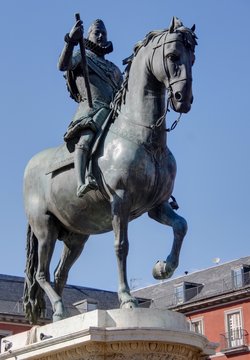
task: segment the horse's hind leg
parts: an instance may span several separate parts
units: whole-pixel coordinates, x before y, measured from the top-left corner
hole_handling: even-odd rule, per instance
[[[61,256],[61,258],[54,273],[55,290],[58,295],[62,296],[63,289],[66,284],[69,272],[72,266],[81,254],[85,244],[89,237],[89,235],[70,234],[70,235],[63,239],[64,243],[64,247]]]
[[[50,277],[49,268],[51,259],[54,249],[56,241],[58,237],[58,228],[54,218],[51,215],[45,214],[43,216],[39,216],[39,222],[33,225],[33,230],[37,238],[38,242],[38,263],[36,276],[36,280],[47,295],[52,305],[54,312],[53,319],[54,321],[62,319],[64,316],[64,310],[61,298],[52,287],[50,283]]]
[[[161,223],[172,227],[173,231],[174,237],[172,248],[170,253],[166,260],[167,261],[158,261],[153,269],[153,274],[154,278],[159,279],[165,279],[171,277],[173,273],[177,267],[179,262],[179,256],[183,240],[186,234],[187,230],[187,224],[185,219],[175,213],[167,201],[148,212],[148,215],[155,220]]]

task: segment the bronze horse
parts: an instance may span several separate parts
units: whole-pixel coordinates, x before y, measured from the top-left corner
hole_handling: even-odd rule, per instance
[[[28,164],[25,171],[24,190],[25,208],[28,220],[26,277],[24,293],[24,309],[31,322],[35,323],[45,305],[44,291],[52,304],[54,321],[62,319],[65,315],[62,299],[62,292],[67,280],[69,270],[81,253],[87,240],[91,234],[100,234],[113,230],[115,237],[115,250],[118,264],[119,282],[118,294],[121,306],[132,308],[137,306],[136,300],[131,296],[126,273],[126,263],[129,245],[127,231],[129,222],[147,212],[151,218],[172,228],[174,237],[171,251],[166,260],[157,262],[153,270],[154,278],[163,279],[170,277],[178,265],[179,255],[183,239],[187,230],[187,222],[173,210],[169,203],[173,189],[176,172],[176,165],[174,157],[166,145],[166,124],[165,117],[169,103],[177,113],[186,113],[190,110],[193,99],[192,92],[192,69],[196,39],[193,26],[190,30],[174,17],[168,30],[150,32],[144,39],[135,46],[133,55],[129,59],[124,83],[113,104],[113,120],[92,157],[93,173],[99,185],[99,190],[88,192],[82,199],[76,196],[76,183],[73,164],[48,174],[48,170],[53,163],[58,148],[47,149],[33,157]],[[54,288],[50,282],[49,266],[57,238],[64,242],[63,253],[54,274]]]

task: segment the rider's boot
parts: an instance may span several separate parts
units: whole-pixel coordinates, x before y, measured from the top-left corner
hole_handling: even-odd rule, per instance
[[[75,148],[74,159],[75,170],[77,182],[77,197],[81,197],[89,191],[94,189],[98,189],[98,186],[95,179],[90,175],[88,175],[85,180],[86,167],[88,158],[88,153],[89,149],[87,146],[87,141],[83,144],[81,140],[78,143]]]

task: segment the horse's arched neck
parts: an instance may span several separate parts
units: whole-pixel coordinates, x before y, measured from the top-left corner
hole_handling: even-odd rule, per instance
[[[120,127],[118,128],[131,132],[137,137],[139,142],[149,143],[153,145],[151,146],[165,148],[166,142],[165,121],[163,121],[160,127],[156,127],[153,131],[150,127],[155,125],[158,119],[162,117],[165,111],[165,96],[166,90],[164,85],[162,84],[152,75],[151,64],[152,49],[148,49],[148,45],[147,47],[141,48],[133,60],[130,69],[125,104],[121,104],[119,120],[115,123]]]
[[[150,68],[152,49],[148,49],[149,46],[139,50],[138,54],[135,57],[131,66],[128,83],[128,89],[126,95],[126,102],[125,106],[121,108],[121,112],[124,112],[126,116],[128,116],[135,121],[139,121],[149,126],[154,124],[157,119],[163,115],[165,108],[165,87],[153,75]]]

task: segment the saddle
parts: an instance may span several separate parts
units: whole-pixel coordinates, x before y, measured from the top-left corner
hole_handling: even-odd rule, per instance
[[[56,148],[52,161],[47,170],[45,174],[47,175],[55,172],[69,166],[74,166],[74,152],[76,139],[71,141],[63,144]],[[86,177],[90,173],[92,173],[91,168],[92,170],[92,161],[93,155],[97,150],[102,139],[103,139],[107,132],[110,124],[113,119],[113,110],[111,110],[106,119],[97,133],[95,137],[94,143],[90,151],[88,165],[86,169]]]

